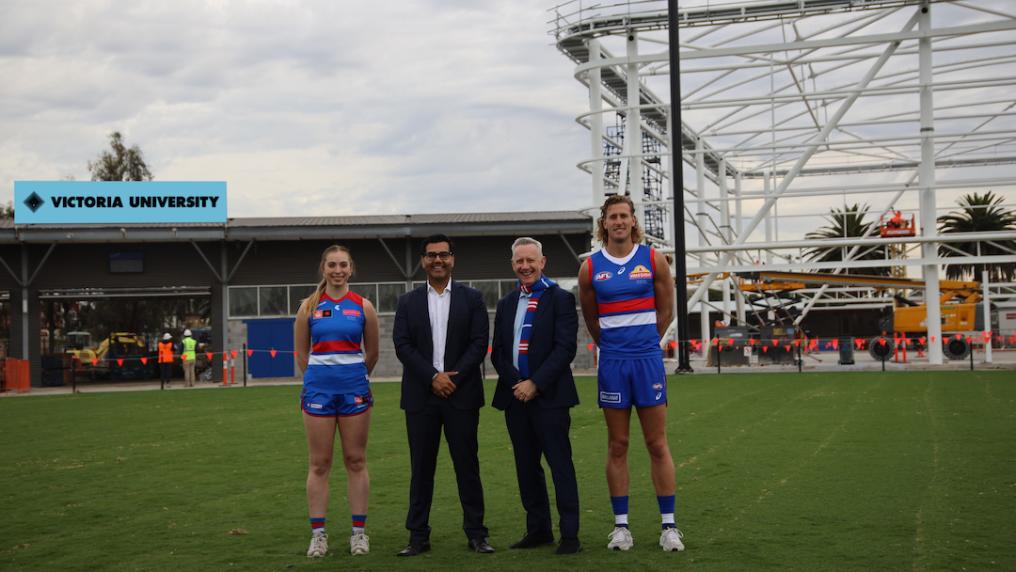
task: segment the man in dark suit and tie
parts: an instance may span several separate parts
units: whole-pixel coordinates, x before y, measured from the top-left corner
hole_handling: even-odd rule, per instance
[[[479,471],[477,434],[480,408],[484,399],[480,365],[487,352],[489,328],[486,306],[480,292],[450,279],[455,260],[452,241],[445,235],[434,235],[424,240],[420,253],[422,266],[427,275],[427,284],[400,296],[393,327],[393,339],[397,355],[403,366],[400,407],[405,411],[411,463],[411,485],[406,527],[410,532],[409,544],[397,555],[415,556],[430,549],[429,516],[433,497],[434,479],[442,426],[453,463],[463,515],[463,527],[471,550],[480,553],[495,552],[488,542],[488,531],[484,524],[484,501]]]
[[[520,284],[519,289],[509,293],[499,301],[495,319],[491,360],[499,375],[493,402],[494,407],[505,412],[506,423],[513,447],[521,499],[527,514],[526,534],[510,548],[533,548],[554,542],[548,493],[540,456],[545,456],[551,471],[555,489],[561,539],[556,552],[560,554],[572,554],[582,549],[578,539],[579,517],[579,498],[569,436],[571,407],[579,403],[570,365],[576,354],[577,318],[575,297],[542,274],[547,260],[543,255],[541,242],[523,236],[512,245],[512,266]]]

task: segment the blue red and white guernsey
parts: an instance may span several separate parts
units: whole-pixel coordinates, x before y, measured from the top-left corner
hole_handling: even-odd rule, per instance
[[[362,346],[365,319],[363,298],[354,292],[350,291],[339,299],[334,299],[323,293],[308,319],[311,339],[311,350],[303,381],[302,408],[308,414],[321,416],[354,415],[365,412],[373,403]]]
[[[654,250],[648,246],[639,244],[625,257],[620,259],[611,257],[604,248],[590,256],[589,276],[596,298],[600,330],[599,348],[602,359],[622,359],[661,358],[660,338],[657,328],[654,284],[655,268]]]

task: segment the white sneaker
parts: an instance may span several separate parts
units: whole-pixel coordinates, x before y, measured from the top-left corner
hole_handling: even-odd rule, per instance
[[[683,533],[675,527],[663,529],[660,537],[659,544],[663,550],[668,552],[675,551],[683,551],[685,547],[682,541],[683,537]]]
[[[609,540],[607,548],[614,550],[627,551],[631,549],[633,545],[633,539],[629,529],[624,527],[615,527],[612,532],[608,535]]]
[[[311,558],[320,558],[325,556],[328,550],[328,543],[327,534],[313,534],[307,553],[307,556]]]
[[[360,533],[356,533],[351,536],[349,541],[350,545],[350,551],[351,555],[364,555],[369,553],[369,537],[361,531]]]

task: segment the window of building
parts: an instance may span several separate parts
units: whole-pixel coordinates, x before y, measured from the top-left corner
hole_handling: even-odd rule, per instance
[[[393,313],[397,310],[398,297],[405,293],[406,289],[405,283],[382,283],[378,284],[378,295],[376,303],[376,310],[380,313]]]
[[[376,305],[377,297],[377,283],[350,283],[349,287],[351,291],[370,301]]]
[[[235,286],[229,287],[229,318],[235,318],[295,316],[303,300],[315,291],[317,284],[287,285]],[[385,282],[383,283],[351,283],[350,289],[373,303],[378,314],[393,314],[397,309],[398,298],[407,291],[404,282]],[[491,279],[489,280],[467,280],[462,282],[480,291],[488,310],[493,311],[500,298],[517,288],[517,280]],[[563,289],[570,289],[577,294],[577,281],[574,277],[556,280]],[[424,285],[425,281],[413,282],[413,288]]]
[[[259,316],[284,316],[288,314],[288,290],[287,286],[259,286]]]
[[[308,285],[293,285],[289,286],[289,311],[290,315],[295,315],[304,299],[313,294],[317,286],[313,284]]]
[[[496,309],[497,303],[500,298],[499,281],[495,280],[475,280],[468,283],[471,286],[480,291],[483,297],[486,307],[490,310]]]
[[[229,310],[230,316],[239,317],[258,316],[257,286],[245,286],[243,287],[230,287],[228,292],[229,298]]]

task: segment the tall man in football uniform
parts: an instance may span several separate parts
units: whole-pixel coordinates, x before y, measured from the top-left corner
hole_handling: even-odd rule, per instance
[[[629,472],[627,458],[632,406],[637,411],[651,463],[651,474],[661,514],[662,528],[659,544],[666,552],[684,550],[681,533],[676,526],[674,512],[676,486],[674,465],[666,435],[667,391],[660,341],[672,318],[674,297],[674,282],[665,256],[640,242],[642,237],[631,198],[613,194],[604,201],[597,224],[597,237],[604,247],[583,262],[578,276],[580,301],[587,328],[600,350],[598,377],[598,403],[603,411],[608,431],[607,479],[615,521],[608,545],[609,549],[628,551],[634,544],[628,525]]]

